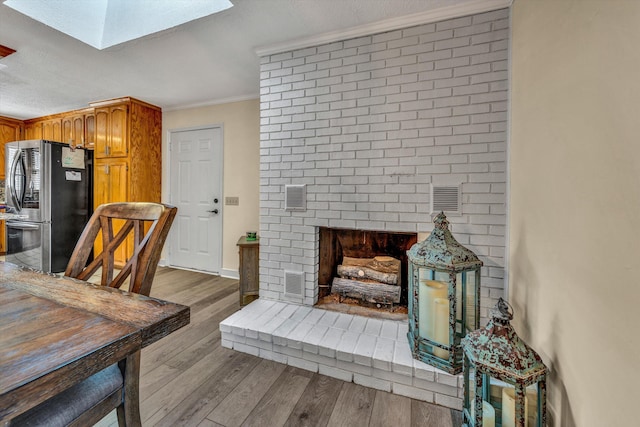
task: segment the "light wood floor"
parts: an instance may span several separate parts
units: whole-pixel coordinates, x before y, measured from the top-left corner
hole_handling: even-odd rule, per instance
[[[442,407],[376,390],[295,368],[224,348],[220,344],[219,322],[238,310],[238,281],[199,273],[160,267],[157,272],[151,296],[191,306],[191,324],[143,350],[141,368],[141,413],[143,426],[263,426],[267,427],[290,426],[394,426],[457,427],[461,425],[460,413]],[[118,426],[114,411],[96,425],[102,427]]]

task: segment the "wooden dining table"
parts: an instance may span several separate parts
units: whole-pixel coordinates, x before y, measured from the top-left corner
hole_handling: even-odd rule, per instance
[[[122,360],[189,323],[190,307],[61,276],[34,271],[0,261],[0,425],[66,389],[111,365]]]

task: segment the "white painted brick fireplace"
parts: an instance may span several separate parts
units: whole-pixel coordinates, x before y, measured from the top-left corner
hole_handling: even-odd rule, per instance
[[[508,8],[490,12],[261,57],[260,299],[221,323],[223,345],[378,388],[456,408],[461,406],[460,380],[418,362],[403,359],[410,354],[406,336],[406,323],[330,313],[312,306],[318,301],[319,227],[419,233],[419,241],[433,228],[430,201],[431,185],[461,185],[462,213],[448,216],[454,237],[482,258],[481,316],[485,322],[488,310],[503,293],[505,238],[509,17]],[[306,211],[284,210],[286,184],[306,185]],[[285,292],[285,271],[302,274],[301,294]]]

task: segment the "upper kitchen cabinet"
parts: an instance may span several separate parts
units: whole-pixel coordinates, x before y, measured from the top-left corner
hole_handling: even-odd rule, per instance
[[[50,116],[46,118],[42,118],[32,119],[25,121],[25,139],[29,140],[34,139],[43,139],[52,141],[63,142],[62,129],[62,120],[61,116],[53,117]]]
[[[4,179],[5,175],[4,152],[5,149],[4,144],[8,142],[16,141],[21,139],[22,121],[8,118],[0,117],[0,179]]]
[[[91,149],[94,147],[95,137],[95,117],[93,109],[87,109],[85,110],[79,110],[66,114],[62,119],[62,142],[67,143],[72,146],[81,146]]]
[[[43,139],[42,125],[42,121],[35,120],[28,120],[24,122],[24,140]]]
[[[127,157],[129,151],[128,142],[128,111],[129,103],[109,107],[95,108],[96,139],[95,143],[94,152],[95,158]]]
[[[65,142],[62,139],[62,121],[60,117],[54,118],[43,121],[42,126],[42,138],[46,140],[61,142]]]
[[[93,195],[95,207],[103,203],[116,202],[107,194],[126,194],[127,201],[161,202],[161,132],[162,120],[160,108],[132,98],[127,97],[106,101],[91,103],[95,116],[95,145],[94,149],[95,165],[95,182],[109,182],[107,178],[99,176],[114,166],[113,159],[120,159],[126,162],[126,180],[122,180],[128,188],[108,191]]]

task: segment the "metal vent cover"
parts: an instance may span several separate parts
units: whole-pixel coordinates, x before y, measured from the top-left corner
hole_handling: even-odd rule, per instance
[[[430,203],[431,209],[431,214],[435,213],[444,212],[450,214],[461,214],[461,185],[435,185],[431,184],[431,199]]]
[[[306,184],[300,185],[285,185],[285,211],[306,211]]]
[[[290,297],[301,298],[303,297],[304,279],[304,272],[296,272],[284,270],[284,291],[285,295]]]

